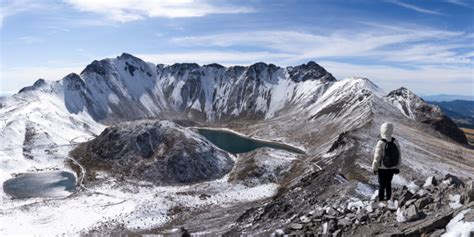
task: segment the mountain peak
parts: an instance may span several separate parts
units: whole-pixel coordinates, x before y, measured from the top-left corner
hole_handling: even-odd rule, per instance
[[[20,93],[33,90],[37,89],[45,85],[46,85],[46,80],[41,78],[36,81],[35,82],[32,86],[25,87],[21,89],[18,93]]]
[[[423,99],[414,93],[410,90],[404,87],[401,87],[392,91],[387,94],[387,97],[402,97],[400,98],[415,100],[413,99],[424,101]]]
[[[63,80],[64,84],[67,89],[72,90],[77,90],[75,91],[82,90],[85,86],[85,84],[81,77],[77,74],[75,73],[71,73],[64,77]]]
[[[124,59],[122,60],[131,59],[135,59],[142,60],[140,59],[139,58],[134,56],[134,55],[124,52],[119,56],[117,56],[117,59]]]
[[[302,64],[308,67],[321,68],[322,68],[321,66],[314,61],[310,61],[305,64]]]
[[[186,70],[195,69],[200,67],[199,64],[195,63],[176,63],[170,66],[173,70]]]
[[[439,106],[428,104],[420,97],[405,87],[401,87],[388,93],[386,97],[388,101],[397,107],[405,116],[422,123],[429,124],[436,130],[448,137],[462,144],[466,144],[467,140],[464,134],[456,125],[453,121],[442,112]]]
[[[91,73],[95,73],[104,76],[106,73],[106,68],[108,63],[107,60],[99,60],[101,61],[94,60],[91,64],[87,65],[85,69],[81,72],[81,76],[82,74]]]
[[[220,69],[221,68],[226,68],[220,64],[216,63],[212,63],[210,64],[204,65],[204,67],[211,67]]]
[[[292,80],[297,81],[295,82],[310,80],[319,80],[323,82],[333,81],[337,80],[328,72],[321,66],[313,61],[309,61],[308,63],[297,66],[291,67],[287,67],[287,69],[289,73]]]

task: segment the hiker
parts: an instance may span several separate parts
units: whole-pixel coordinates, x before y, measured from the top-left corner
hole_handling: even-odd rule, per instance
[[[386,122],[381,125],[380,130],[380,138],[375,147],[374,156],[372,166],[373,171],[375,175],[378,175],[379,189],[378,196],[380,202],[387,200],[391,200],[391,185],[392,179],[394,174],[398,174],[401,161],[401,153],[400,146],[397,140],[392,136],[393,132],[393,126],[390,122]]]

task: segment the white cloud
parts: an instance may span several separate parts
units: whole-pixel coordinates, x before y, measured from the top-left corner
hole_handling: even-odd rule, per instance
[[[254,9],[247,7],[227,5],[222,1],[212,3],[201,0],[160,0],[156,1],[136,0],[79,0],[65,0],[75,8],[81,11],[91,12],[100,14],[111,20],[119,22],[126,22],[155,17],[175,18],[196,17],[200,17],[212,14],[248,13],[254,11]]]
[[[412,4],[404,3],[400,1],[396,0],[392,0],[394,1],[390,1],[390,2],[405,8],[419,12],[428,14],[437,15],[444,15],[444,14],[438,11],[431,10],[420,7]]]
[[[320,34],[292,31],[255,31],[215,34],[200,36],[181,37],[170,39],[176,44],[188,47],[202,46],[207,47],[211,46],[220,48],[241,47],[256,47],[273,52],[283,53],[289,56],[285,62],[289,63],[312,59],[344,57],[354,57],[375,60],[379,62],[429,64],[461,64],[472,65],[474,61],[456,49],[467,49],[472,48],[468,34],[460,32],[455,32],[415,28],[405,28],[393,26],[373,25],[369,29],[362,31],[337,31],[330,34]]]
[[[44,41],[42,38],[35,36],[23,36],[18,38],[20,39],[19,40],[25,43],[26,44],[33,44],[45,42]]]
[[[473,6],[469,5],[469,3],[465,1],[461,0],[447,0],[448,3],[449,1],[449,3],[464,7],[470,8],[474,8]],[[472,4],[472,1],[471,2]]]
[[[12,16],[19,13],[36,9],[40,9],[44,7],[45,6],[41,4],[32,0],[2,0],[0,7],[0,27],[4,26],[3,25],[3,22],[7,17]]]
[[[18,92],[22,88],[26,86],[32,85],[37,79],[42,78],[48,80],[57,80],[61,79],[68,74],[74,72],[79,73],[83,70],[84,66],[82,64],[77,66],[51,67],[42,66],[22,67],[7,68],[3,67],[0,74],[0,94],[11,94],[11,92]]]
[[[409,69],[390,66],[370,65],[359,65],[347,63],[343,63],[332,61],[320,61],[319,64],[324,67],[336,77],[339,79],[354,76],[366,77],[372,80],[378,85],[388,91],[404,86],[417,93],[430,94],[451,93],[456,94],[471,95],[474,91],[474,68],[451,66],[438,67],[430,66],[422,66],[415,69]]]

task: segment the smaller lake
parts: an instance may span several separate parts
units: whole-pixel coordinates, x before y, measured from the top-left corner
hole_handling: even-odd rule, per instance
[[[54,198],[70,196],[76,189],[76,179],[75,175],[69,172],[61,171],[55,172],[26,173],[14,178],[8,180],[3,183],[3,191],[14,198],[24,198],[43,197]]]
[[[270,141],[267,141],[246,137],[238,134],[231,131],[222,130],[205,128],[197,128],[198,132],[207,139],[215,145],[220,148],[227,151],[227,152],[236,154],[241,153],[249,152],[259,148],[266,147],[275,149],[279,149],[289,151],[295,153],[304,154],[305,152],[298,148],[287,144]]]

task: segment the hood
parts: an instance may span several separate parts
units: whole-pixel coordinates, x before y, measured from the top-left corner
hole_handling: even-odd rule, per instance
[[[380,128],[380,133],[381,137],[387,140],[391,140],[393,132],[393,124],[389,123],[390,122],[386,122],[382,124]]]

